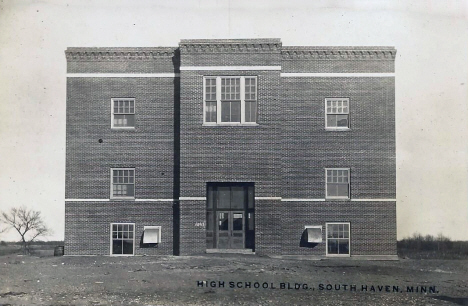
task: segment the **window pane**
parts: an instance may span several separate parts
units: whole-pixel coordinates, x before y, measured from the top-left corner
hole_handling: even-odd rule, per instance
[[[245,122],[256,122],[256,102],[245,102]]]
[[[243,228],[243,214],[241,213],[234,213],[233,216],[233,230],[242,230]]]
[[[348,127],[348,115],[336,115],[336,126],[339,127]]]
[[[339,254],[349,254],[349,240],[345,239],[347,240],[342,239],[344,240],[339,240],[338,253]]]
[[[337,195],[339,196],[348,197],[348,184],[337,184]]]
[[[228,187],[218,187],[218,208],[230,208],[231,204],[230,203],[230,188]]]
[[[248,189],[248,208],[254,208],[254,188],[253,186],[249,186]]]
[[[128,196],[132,196],[133,198],[134,194],[134,185],[125,185],[127,189],[126,194]]]
[[[112,249],[112,254],[122,254],[122,241],[120,240],[113,240]]]
[[[207,208],[212,209],[213,207],[213,199],[214,193],[213,188],[212,186],[208,186],[207,203]]]
[[[228,213],[218,213],[218,229],[221,230],[228,230]]]
[[[336,127],[337,123],[336,120],[336,115],[327,115],[327,127]]]
[[[333,239],[329,239],[328,242],[328,254],[338,254],[338,244],[337,240]]]
[[[336,184],[334,184],[328,183],[327,186],[327,197],[330,197],[337,196],[337,191]]]
[[[217,103],[215,102],[206,102],[206,111],[205,118],[206,122],[216,122],[217,120],[216,109]]]
[[[242,187],[232,187],[231,189],[232,195],[231,208],[236,208],[243,209],[244,207],[244,195],[245,197],[244,188]]]
[[[133,254],[133,241],[131,240],[123,240],[123,250],[122,254]]]
[[[230,102],[222,102],[221,105],[221,121],[224,122],[230,122],[231,114],[231,106]]]
[[[241,112],[241,103],[240,101],[238,102],[230,102],[231,104],[231,122],[240,122]]]

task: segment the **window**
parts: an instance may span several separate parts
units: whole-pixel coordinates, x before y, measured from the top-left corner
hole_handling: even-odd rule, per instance
[[[112,123],[111,127],[114,128],[135,128],[135,99],[131,98],[119,98],[117,99],[111,99],[112,103]]]
[[[204,123],[207,124],[255,124],[257,121],[257,77],[248,77],[204,77]]]
[[[325,169],[326,173],[326,199],[350,199],[350,172],[349,168],[329,168]]]
[[[350,223],[326,223],[327,241],[327,255],[339,255],[350,256]]]
[[[134,223],[111,223],[111,250],[110,255],[134,255],[134,236],[135,238],[134,227],[135,229]]]
[[[326,116],[326,129],[349,129],[349,98],[331,98],[325,100]]]
[[[133,199],[135,196],[135,168],[111,168],[111,199]]]

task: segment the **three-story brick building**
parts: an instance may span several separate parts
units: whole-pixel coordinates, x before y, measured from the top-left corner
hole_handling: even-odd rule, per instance
[[[210,252],[253,252],[269,255],[358,256],[396,256],[395,123],[395,80],[394,71],[395,49],[390,47],[286,47],[277,39],[245,39],[241,40],[183,40],[175,48],[71,48],[67,49],[67,113],[65,253],[69,255],[92,254],[110,255],[171,254],[189,255]]]

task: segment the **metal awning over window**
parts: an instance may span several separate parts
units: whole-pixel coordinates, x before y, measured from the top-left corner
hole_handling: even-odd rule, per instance
[[[305,226],[305,229],[307,233],[307,242],[312,243],[321,243],[322,241],[322,226]]]
[[[161,226],[144,226],[143,243],[144,244],[149,244],[160,243],[161,241]]]

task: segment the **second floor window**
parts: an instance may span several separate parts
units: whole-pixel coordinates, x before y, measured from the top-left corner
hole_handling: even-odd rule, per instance
[[[135,98],[116,98],[112,100],[112,128],[135,128]]]
[[[257,120],[257,77],[239,77],[204,77],[204,123],[209,124],[255,124]]]

